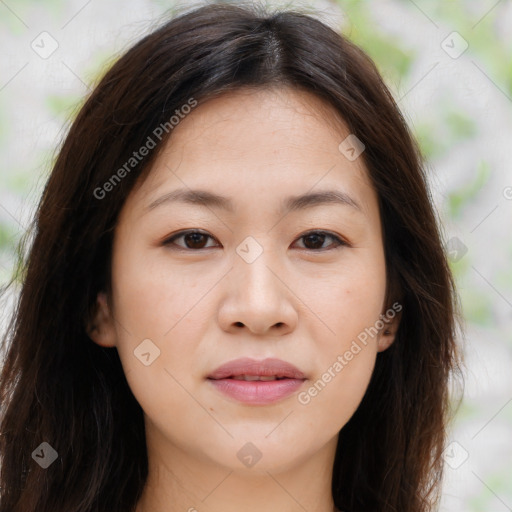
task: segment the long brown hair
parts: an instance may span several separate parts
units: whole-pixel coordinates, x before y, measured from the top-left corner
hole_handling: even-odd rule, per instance
[[[371,59],[360,49],[318,19],[300,11],[265,11],[262,7],[213,4],[178,14],[138,42],[115,62],[86,99],[63,142],[42,195],[30,232],[19,245],[31,244],[19,266],[20,293],[2,346],[5,360],[0,379],[1,421],[0,452],[0,512],[124,512],[133,510],[145,484],[148,469],[143,414],[126,381],[116,349],[100,347],[85,332],[99,291],[109,291],[112,237],[122,205],[138,179],[143,179],[173,130],[164,130],[152,152],[131,167],[125,165],[158,126],[168,125],[172,114],[193,98],[200,104],[210,98],[243,87],[265,88],[277,85],[311,92],[328,102],[366,147],[362,157],[380,202],[390,302],[399,298],[403,307],[401,323],[393,346],[378,355],[372,380],[358,409],[340,433],[333,471],[332,490],[335,505],[346,512],[424,512],[433,510],[439,500],[442,471],[442,457],[450,408],[449,376],[457,374],[460,360],[456,342],[458,308],[455,290],[427,184],[421,154],[403,118]],[[58,453],[55,462],[45,469],[35,462],[34,450],[47,449],[46,442]]]

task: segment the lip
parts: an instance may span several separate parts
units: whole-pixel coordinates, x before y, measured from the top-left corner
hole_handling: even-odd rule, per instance
[[[276,358],[269,358],[262,360],[257,360],[249,358],[241,358],[227,362],[212,372],[208,377],[210,379],[222,379],[238,375],[273,376],[280,377],[284,377],[292,379],[305,379],[305,375],[296,367],[290,363]]]
[[[270,358],[259,360],[248,358],[241,358],[223,364],[210,374],[207,379],[218,391],[240,402],[255,405],[264,405],[279,401],[289,396],[299,389],[306,379],[305,374],[293,365],[280,359]],[[266,381],[252,381],[236,380],[231,377],[243,374],[257,376],[274,376],[282,378],[282,380]]]

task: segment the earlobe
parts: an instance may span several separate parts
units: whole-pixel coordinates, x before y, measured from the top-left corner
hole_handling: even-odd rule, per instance
[[[100,292],[97,297],[95,313],[91,322],[88,326],[87,331],[88,336],[97,344],[104,347],[112,347],[116,346],[116,331],[115,333],[113,318],[108,305],[106,295],[104,292]]]
[[[381,330],[378,336],[377,347],[378,352],[381,352],[387,349],[394,343],[400,322],[401,318],[401,312],[399,312],[392,318],[386,318],[384,326]]]

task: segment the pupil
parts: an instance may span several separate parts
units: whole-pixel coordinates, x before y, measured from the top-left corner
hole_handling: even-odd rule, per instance
[[[310,234],[305,237],[305,243],[306,247],[311,248],[318,248],[316,243],[314,242],[320,242],[318,247],[322,246],[325,239],[325,235],[321,234]],[[311,241],[312,238],[313,242],[314,247],[308,247],[308,243],[306,243],[307,239]]]
[[[200,233],[191,233],[185,236],[187,246],[190,248],[201,248],[204,244],[205,243],[201,244],[201,238],[205,238],[205,235]],[[199,245],[199,247],[196,246]]]

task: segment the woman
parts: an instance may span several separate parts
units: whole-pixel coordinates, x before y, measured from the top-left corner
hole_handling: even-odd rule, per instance
[[[45,188],[34,221],[34,238],[22,267],[23,284],[18,305],[4,341],[5,358],[0,384],[2,405],[1,440],[0,512],[171,511],[393,511],[424,512],[434,510],[438,503],[449,398],[447,382],[460,363],[455,338],[456,299],[417,146],[373,63],[361,50],[315,18],[299,12],[266,13],[262,8],[216,4],[202,7],[172,19],[134,45],[108,71],[85,102],[66,137]]]

